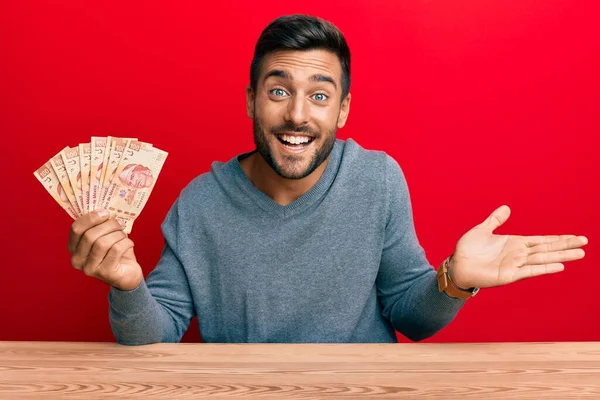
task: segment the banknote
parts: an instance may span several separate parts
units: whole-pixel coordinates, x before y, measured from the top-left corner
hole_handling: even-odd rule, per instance
[[[89,210],[89,186],[90,172],[91,150],[91,143],[83,143],[78,145],[79,149],[80,158],[81,180],[82,189],[83,207],[82,212],[84,209],[87,213]]]
[[[100,205],[104,204],[104,199],[108,190],[110,183],[111,183],[116,170],[121,160],[126,147],[127,147],[132,140],[137,140],[137,138],[120,138],[112,137],[111,140],[111,147],[110,152],[108,158],[108,162],[102,185],[100,196]]]
[[[105,178],[106,173],[112,146],[112,141],[115,139],[111,136],[108,136],[107,139],[105,152],[99,179],[100,187],[98,194],[98,197],[96,201],[96,209],[100,203],[102,190],[102,186]]]
[[[83,200],[80,163],[79,146],[74,147],[67,147],[60,152],[61,157],[65,165],[67,174],[79,208],[82,212],[84,210],[83,205]]]
[[[128,162],[132,156],[140,151],[146,151],[152,148],[152,144],[145,142],[140,142],[136,140],[129,140],[126,144],[116,169],[112,174],[114,178],[122,162]],[[107,209],[112,199],[116,194],[116,189],[118,186],[118,182],[113,179],[108,185],[105,195],[102,200],[99,204],[99,208]]]
[[[107,145],[109,138],[107,137],[99,137],[93,136],[91,139],[91,151],[90,174],[89,208],[88,211],[92,211],[95,209],[98,202],[101,189],[101,184],[102,172],[104,168],[104,160],[107,153]]]
[[[125,224],[124,232],[128,233],[132,230],[133,223],[143,209],[153,189],[159,174],[168,155],[165,151],[155,148],[151,144],[138,141],[131,141],[125,151],[122,159],[118,166],[103,203],[102,207],[108,210]]]
[[[76,219],[78,216],[65,194],[65,192],[50,162],[47,162],[33,173],[47,191],[55,200],[68,214],[71,218]]]
[[[112,217],[122,222],[126,233],[131,233],[134,221],[138,218],[145,206],[169,153],[155,147],[150,143],[140,141],[136,138],[129,138],[92,136],[89,143],[81,143],[72,147],[66,146],[57,154],[52,157],[41,167],[34,171],[36,178],[69,215],[75,219],[91,211],[101,208],[109,210]]]
[[[54,156],[50,160],[51,166],[52,166],[61,184],[61,187],[65,195],[76,212],[79,217],[82,213],[78,206],[73,190],[72,190],[68,175],[60,152]]]

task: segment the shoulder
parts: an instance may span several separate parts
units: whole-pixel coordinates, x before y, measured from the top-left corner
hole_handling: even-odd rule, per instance
[[[231,182],[227,183],[229,172],[226,171],[230,166],[231,162],[224,162],[216,161],[211,164],[211,169],[195,177],[182,189],[167,213],[162,225],[163,231],[166,237],[178,237],[182,232],[188,234],[201,230],[203,221],[211,218],[218,213],[220,208],[225,203],[227,196],[226,191],[229,189],[222,187],[227,185],[232,186]]]
[[[348,139],[344,144],[344,149],[342,163],[352,173],[360,175],[360,177],[369,181],[377,181],[385,186],[397,184],[405,179],[403,171],[398,161],[384,151],[367,149],[359,145],[354,139]]]
[[[173,206],[176,210],[180,218],[193,215],[197,216],[206,212],[211,213],[215,207],[217,207],[224,202],[235,183],[234,173],[232,171],[234,158],[226,162],[214,161],[211,165],[210,170],[203,173],[192,179],[180,192]]]
[[[189,201],[195,199],[202,198],[208,196],[212,193],[216,183],[216,181],[212,170],[201,174],[197,176],[188,183],[181,191],[179,196],[179,200],[183,202]]]
[[[217,199],[222,195],[223,190],[233,182],[235,173],[233,172],[235,159],[233,158],[227,162],[217,161],[212,162],[210,170],[197,176],[188,183],[180,192],[179,201],[183,203],[192,203],[205,202]]]
[[[384,151],[365,149],[352,139],[345,141],[342,165],[340,171],[344,177],[342,181],[350,184],[351,190],[359,196],[362,202],[366,202],[373,207],[377,204],[381,205],[384,210],[383,214],[389,216],[391,210],[405,209],[410,201],[409,190],[405,175],[398,161]]]

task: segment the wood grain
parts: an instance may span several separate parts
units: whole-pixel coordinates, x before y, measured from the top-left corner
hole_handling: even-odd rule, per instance
[[[286,399],[331,398],[358,399],[374,397],[404,399],[458,399],[471,398],[500,399],[600,399],[600,342],[444,344],[424,343],[398,344],[157,344],[142,346],[123,346],[111,343],[21,342],[0,342],[0,399],[182,399],[247,397],[255,399]]]

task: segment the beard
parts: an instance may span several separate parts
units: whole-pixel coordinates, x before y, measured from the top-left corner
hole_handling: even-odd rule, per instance
[[[314,144],[316,147],[316,141],[321,138],[322,134],[309,128],[308,126],[295,127],[289,122],[282,125],[271,128],[269,134],[265,131],[256,114],[253,123],[253,128],[254,140],[257,151],[270,167],[282,178],[295,180],[304,178],[308,176],[328,158],[334,146],[336,137],[336,128],[327,132],[325,140],[318,149],[317,148],[308,164],[303,170],[297,167],[303,162],[304,156],[284,155],[284,159],[280,162],[275,159],[272,149],[266,136],[271,134],[274,138],[276,132],[288,132],[305,133],[311,135]]]

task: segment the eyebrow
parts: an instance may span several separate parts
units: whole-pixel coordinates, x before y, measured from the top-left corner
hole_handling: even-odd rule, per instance
[[[277,77],[293,81],[293,77],[285,70],[270,70],[266,75],[264,79],[266,81],[270,77]],[[310,82],[326,82],[331,83],[337,90],[337,85],[335,81],[332,77],[326,75],[320,74],[313,74],[309,79]]]

